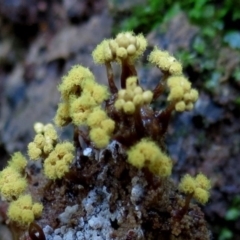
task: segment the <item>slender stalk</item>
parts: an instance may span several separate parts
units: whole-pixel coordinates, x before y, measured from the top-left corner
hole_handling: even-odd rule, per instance
[[[109,87],[111,93],[114,94],[118,92],[118,90],[116,86],[114,81],[114,77],[112,67],[110,63],[111,62],[106,62],[105,64],[106,68],[108,81]]]
[[[162,111],[156,116],[158,120],[162,127],[161,132],[162,135],[166,132],[170,121],[172,111],[175,109],[175,102],[171,102],[167,107],[166,109]]]
[[[159,80],[159,82],[153,91],[153,101],[157,99],[163,92],[165,88],[165,84],[166,80],[169,76],[169,73],[168,72],[164,72],[164,74],[161,80],[160,82]]]
[[[121,88],[126,88],[126,79],[131,76],[137,76],[137,72],[134,65],[130,65],[129,63],[122,61],[122,67],[121,82]]]
[[[184,216],[187,212],[189,208],[190,202],[193,196],[193,194],[188,194],[185,199],[185,202],[184,207],[177,212],[176,217],[175,215],[176,220],[180,222]]]

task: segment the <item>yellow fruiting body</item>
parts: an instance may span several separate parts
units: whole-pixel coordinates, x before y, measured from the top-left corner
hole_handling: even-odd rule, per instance
[[[82,90],[81,88],[81,84],[84,80],[89,79],[93,79],[94,81],[94,77],[92,73],[89,69],[84,67],[80,65],[76,65],[71,68],[71,69],[62,79],[62,83],[60,84],[58,88],[61,93],[62,98],[66,101],[68,100],[70,95],[74,95]]]
[[[27,182],[25,178],[14,168],[10,166],[9,166],[0,172],[0,192],[3,197],[8,200],[13,200],[11,199],[16,198],[19,196],[26,190],[27,186]]]
[[[69,170],[70,166],[73,161],[74,157],[73,153],[75,148],[74,147],[72,143],[68,142],[64,142],[62,143],[58,143],[53,150],[45,160],[44,163],[44,173],[48,178],[53,180],[62,178]]]
[[[191,88],[191,84],[183,75],[180,75],[176,76],[172,76],[167,79],[167,84],[170,90],[169,96],[168,96],[167,100],[170,101],[175,102],[175,110],[180,112],[184,111],[188,111],[192,110],[193,106],[193,102],[194,104],[198,98],[198,94],[197,90]]]
[[[51,140],[52,141],[57,140],[58,137],[57,132],[52,124],[46,124],[44,127],[44,135],[45,139],[47,138]]]
[[[129,89],[134,90],[137,86],[137,77],[133,76],[134,77],[129,77],[126,82],[126,88]]]
[[[109,93],[106,87],[102,85],[96,83],[94,84],[93,84],[91,89],[84,88],[83,93],[84,94],[90,94],[91,98],[92,97],[96,104],[101,104],[103,101],[108,99],[109,95]]]
[[[42,157],[49,154],[53,149],[57,141],[58,137],[57,132],[52,124],[48,124],[44,125],[43,124],[39,125],[41,123],[38,123],[39,127],[37,129],[35,126],[37,133],[34,138],[33,142],[30,142],[28,145],[28,154],[31,160],[37,160]]]
[[[163,51],[155,47],[155,49],[150,53],[148,61],[155,65],[163,71],[167,71],[172,75],[181,75],[182,73],[182,67],[181,63],[177,61],[174,57],[170,55],[167,51]]]
[[[87,121],[87,125],[92,128],[95,127],[99,127],[102,121],[106,119],[107,117],[107,116],[106,112],[99,108],[97,108],[93,110],[89,115]]]
[[[112,119],[108,118],[109,119],[106,119],[101,122],[101,126],[100,127],[109,135],[111,135],[115,128],[115,123]]]
[[[42,213],[43,207],[43,205],[39,203],[33,203],[31,195],[27,194],[28,195],[23,195],[19,197],[16,201],[11,202],[8,209],[7,214],[10,220],[25,228],[26,228],[30,225],[29,224],[33,222],[35,218],[40,217]]]
[[[100,128],[94,128],[92,129],[91,129],[89,134],[90,138],[93,142],[97,148],[103,148],[105,147],[109,144],[110,138],[106,131],[104,129]]]
[[[102,41],[95,49],[92,54],[95,63],[99,64],[103,64],[107,62],[115,61],[121,63],[122,61],[126,61],[130,63],[131,64],[138,58],[142,55],[145,50],[147,45],[147,41],[146,40],[142,34],[136,35],[133,34],[133,32],[124,32],[119,34],[118,34],[115,39],[105,40]]]
[[[168,156],[160,150],[160,148],[153,142],[147,139],[142,139],[142,140],[131,148],[130,149],[127,153],[128,157],[128,162],[137,168],[148,167],[150,171],[151,171],[155,174],[160,176],[163,177],[169,176],[171,174],[172,166],[172,162]]]
[[[58,108],[56,114],[54,118],[54,122],[57,126],[62,127],[67,125],[70,121],[69,111],[69,107],[70,107],[68,102],[62,102],[58,104]]]
[[[194,178],[188,174],[185,175],[181,180],[179,186],[179,190],[184,193],[187,194],[191,194],[199,203],[204,204],[208,201],[210,194],[209,192],[211,187],[211,183],[210,181],[204,174],[200,173]]]
[[[206,190],[199,187],[197,187],[194,192],[193,196],[198,202],[202,204],[206,204],[208,202],[209,196],[210,196],[209,191]]]
[[[35,143],[38,148],[42,149],[45,143],[45,139],[43,134],[41,133],[37,133],[39,134],[35,135],[33,142]]]
[[[15,169],[16,171],[21,172],[24,170],[27,164],[27,160],[26,159],[22,154],[21,152],[15,152],[12,156],[10,161],[9,162],[9,166]]]
[[[194,191],[196,187],[196,183],[194,178],[188,174],[186,174],[181,180],[180,184],[179,185],[179,190],[187,194],[192,194]]]
[[[42,153],[42,150],[39,148],[37,146],[34,142],[30,142],[28,145],[28,156],[29,156],[31,160],[38,160],[40,157]]]
[[[128,77],[126,81],[126,89],[120,89],[118,92],[118,97],[114,105],[117,111],[118,110],[123,110],[123,112],[130,115],[135,113],[136,108],[140,107],[145,104],[149,104],[152,101],[153,97],[153,92],[149,90],[145,91],[143,91],[141,87],[137,85],[137,77]]]
[[[42,213],[43,209],[43,205],[40,203],[34,203],[32,207],[32,210],[35,217],[36,218],[40,217]]]
[[[74,124],[77,125],[81,125],[86,124],[86,121],[93,108],[97,106],[96,102],[95,101],[90,95],[91,94],[83,94],[85,95],[81,95],[81,97],[73,99],[70,106],[70,115]]]
[[[128,101],[124,104],[123,109],[126,114],[133,114],[135,111],[135,106],[133,102],[132,101]]]
[[[196,176],[196,182],[198,186],[206,190],[209,190],[211,187],[211,182],[204,174],[200,173]]]
[[[175,108],[176,111],[181,112],[185,111],[186,107],[186,105],[184,101],[179,101],[181,102],[176,103]]]
[[[43,123],[39,122],[36,122],[34,125],[34,129],[36,133],[42,133],[44,127]]]

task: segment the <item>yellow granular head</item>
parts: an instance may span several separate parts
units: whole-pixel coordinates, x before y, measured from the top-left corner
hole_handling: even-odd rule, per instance
[[[86,79],[93,79],[94,81],[94,77],[93,75],[89,69],[84,67],[80,65],[76,65],[71,68],[71,69],[62,79],[62,83],[60,84],[58,88],[61,93],[62,97],[65,101],[68,101],[70,95],[75,95],[79,96],[80,92],[82,91],[81,87],[81,83]]]
[[[204,174],[200,173],[196,176],[196,180],[197,186],[203,188],[201,189],[209,190],[211,187],[211,182]]]
[[[115,122],[111,119],[110,118],[103,120],[101,123],[101,127],[108,135],[112,134],[112,131],[113,133],[115,126]]]
[[[42,133],[44,127],[43,123],[39,122],[36,122],[34,125],[34,129],[36,133]]]
[[[201,188],[197,187],[194,192],[194,195],[193,196],[198,202],[202,204],[206,204],[208,202],[210,194],[209,195],[209,191],[206,190]]]
[[[31,160],[37,160],[41,157],[42,151],[41,149],[37,147],[37,146],[34,142],[30,142],[28,145],[28,156],[29,156]]]
[[[117,57],[122,59],[126,59],[128,55],[127,52],[127,50],[123,47],[119,47],[116,52]]]
[[[130,149],[127,153],[128,157],[128,162],[132,165],[138,168],[140,168],[144,167],[145,163],[146,160],[144,156],[139,150],[140,149],[134,148]]]
[[[124,112],[127,114],[133,114],[135,111],[135,106],[133,102],[132,101],[129,101],[125,102],[125,103],[123,107]]]
[[[184,101],[179,101],[181,102],[176,103],[175,108],[176,111],[182,112],[186,110],[186,105]]]
[[[194,192],[197,185],[196,184],[195,179],[188,174],[186,174],[181,180],[179,186],[179,190],[184,193],[189,194],[195,193]]]
[[[136,144],[132,147],[130,149],[127,153],[128,155],[128,161],[133,165],[137,167],[139,167],[145,165],[150,165],[156,161],[160,155],[161,154],[160,151],[159,147],[153,142],[149,140],[145,139],[143,139],[138,143]],[[139,155],[143,156],[141,158],[137,157],[136,159],[135,156],[141,156]]]
[[[87,91],[92,97],[96,103],[97,104],[101,104],[103,101],[108,99],[109,95],[109,93],[107,87],[99,84],[95,84],[91,90]],[[85,94],[85,90],[84,88],[84,92]]]
[[[182,74],[182,66],[180,62],[176,61],[177,62],[173,62],[169,68],[169,71],[171,75],[178,75]]]
[[[143,95],[142,93],[144,103],[148,104],[152,101],[153,97],[153,92],[149,90],[145,91],[144,90]]]
[[[141,106],[142,105],[144,101],[143,96],[143,94],[136,94],[133,99],[133,102],[135,106]]]
[[[36,145],[37,147],[41,149],[41,147],[42,149],[45,143],[45,139],[43,135],[44,134],[38,133],[40,134],[36,134],[36,136],[35,136],[33,141]]]
[[[183,88],[179,86],[174,86],[176,87],[172,87],[170,90],[170,92],[167,99],[168,101],[172,101],[181,100],[183,98],[184,94]]]
[[[99,108],[95,108],[89,115],[87,119],[87,125],[92,128],[100,127],[102,121],[106,119],[107,117],[106,112]]]
[[[32,207],[32,210],[35,217],[40,217],[42,213],[43,209],[43,205],[40,203],[34,203]]]
[[[127,78],[126,83],[126,87],[127,89],[131,89],[134,90],[136,88],[137,84],[137,77],[134,76],[132,77]]]
[[[187,103],[185,107],[186,112],[187,111],[191,111],[192,110],[194,106],[193,103],[189,102],[191,103]]]
[[[67,125],[71,120],[69,114],[69,109],[70,107],[68,102],[61,102],[63,103],[59,103],[58,108],[56,114],[54,118],[54,122],[58,127],[62,127]]]
[[[116,110],[118,110],[118,111],[123,109],[123,107],[125,104],[126,103],[125,100],[121,99],[117,99],[114,104],[114,108],[115,106]]]
[[[75,148],[74,147],[72,143],[68,142],[64,142],[62,143],[58,143],[55,148],[44,161],[44,173],[49,179],[53,179],[53,180],[62,178],[68,171],[69,173],[70,165],[74,158],[74,157],[73,153]]]
[[[27,160],[26,159],[22,154],[21,152],[15,152],[12,156],[10,161],[9,162],[9,166],[13,168],[19,172],[22,172],[25,168],[27,164]]]
[[[109,134],[108,136],[107,132],[100,128],[93,128],[90,132],[90,138],[93,142],[97,148],[102,148],[106,147],[109,143],[110,139]]]
[[[48,138],[55,141],[55,139],[56,141],[58,137],[57,132],[52,124],[48,124],[44,126],[44,135],[45,139]]]
[[[171,160],[166,154],[159,150],[159,152],[156,158],[157,159],[155,159],[149,163],[149,167],[150,171],[157,175],[161,177],[167,177],[171,175],[172,171],[172,162]]]
[[[27,228],[30,223],[33,222],[36,217],[40,217],[42,213],[43,208],[42,204],[38,203],[33,203],[31,195],[27,194],[28,195],[23,195],[18,198],[17,200],[10,203],[7,214],[10,220],[16,223],[22,227],[25,228]]]
[[[2,196],[8,200],[13,200],[11,199],[16,198],[20,195],[25,191],[27,187],[27,183],[26,179],[22,177],[20,173],[14,168],[13,169],[10,165],[0,172],[0,192]]]
[[[108,62],[112,60],[113,60],[113,56],[111,48],[109,43],[111,42],[108,40],[104,40],[98,45],[97,46],[92,53],[92,55],[93,59],[96,64],[105,64],[103,63]]]

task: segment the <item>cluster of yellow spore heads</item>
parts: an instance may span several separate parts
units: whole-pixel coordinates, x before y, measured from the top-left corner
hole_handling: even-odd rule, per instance
[[[110,39],[102,41],[96,48],[93,52],[93,57],[95,62],[99,64],[103,64],[107,62],[111,62],[116,61],[120,63],[120,62],[127,61],[128,63],[132,63],[138,58],[142,55],[145,50],[147,45],[147,41],[146,40],[142,34],[136,35],[133,34],[133,32],[126,32],[122,33],[119,33],[116,37],[115,39]]]
[[[19,152],[15,152],[11,158],[6,168],[0,172],[0,193],[3,198],[9,202],[10,202],[7,214],[10,220],[17,223],[20,227],[27,227],[30,223],[34,221],[35,218],[40,217],[44,206],[40,203],[33,203],[31,195],[25,193],[27,190],[27,181],[25,177],[25,168],[27,165],[27,159]]]
[[[170,91],[167,100],[173,103],[175,107],[175,110],[180,112],[193,110],[193,104],[197,101],[198,97],[198,91],[191,88],[191,82],[183,75],[182,70],[182,64],[178,61],[166,51],[161,50],[156,47],[149,56],[149,61],[154,64],[164,73],[168,76],[167,81],[167,85]]]
[[[3,197],[7,200],[11,201],[12,200],[19,197],[26,189],[27,187],[27,182],[24,175],[24,170],[27,164],[27,160],[26,159],[20,152],[15,152],[8,163],[8,165],[4,170],[0,172],[0,192],[2,196]]]
[[[106,112],[99,107],[94,109],[93,110],[89,115],[87,119],[87,125],[89,126],[90,130],[89,134],[90,138],[93,142],[97,148],[102,148],[106,147],[109,143],[110,142],[110,138],[114,130],[115,126],[115,122],[107,116]]]
[[[27,195],[22,195],[16,200],[11,203],[8,209],[8,216],[12,221],[16,222],[24,227],[25,226],[27,226],[35,220],[33,219],[40,217],[42,213],[43,207],[44,206],[40,203],[34,203],[30,194],[25,194]]]
[[[211,187],[211,183],[210,181],[204,174],[200,173],[194,178],[188,174],[186,174],[181,180],[179,186],[179,190],[184,193],[190,195],[192,195],[199,203],[204,204],[208,201],[210,194],[209,192]]]
[[[137,77],[129,77],[126,82],[126,89],[122,89],[118,91],[118,97],[116,101],[115,102],[115,108],[118,110],[122,110],[127,114],[132,114],[135,112],[136,108],[138,108],[146,104],[150,104],[152,100],[153,96],[153,95],[152,91],[148,90],[144,91],[138,84],[137,86]]]
[[[55,117],[55,122],[57,126],[64,126],[71,122],[75,125],[81,125],[85,124],[88,117],[94,108],[98,106],[105,100],[109,97],[109,94],[106,86],[101,85],[96,82],[94,77],[92,73],[86,68],[79,65],[76,65],[69,71],[67,75],[63,77],[62,81],[58,88],[61,94],[62,102],[59,104],[56,116]]]
[[[44,125],[41,123],[35,123],[34,128],[36,134],[32,143],[31,141],[28,146],[28,154],[30,158],[30,159],[35,160],[39,159],[41,157],[45,156],[51,152],[56,144],[58,136],[56,131],[52,124],[48,124]]]
[[[103,101],[108,99],[110,95],[106,86],[98,84],[95,79],[92,73],[86,68],[79,65],[76,65],[69,71],[67,75],[63,77],[62,82],[59,86],[59,90],[61,94],[62,101],[58,107],[57,113],[54,120],[55,120],[56,125],[61,127],[66,125],[71,122],[76,126],[90,126],[90,138],[97,148],[102,148],[107,146],[108,144],[115,125],[114,121],[109,118],[103,110],[101,110],[101,105]],[[95,119],[95,123],[93,125],[93,119]]]
[[[41,123],[35,123],[34,127],[36,135],[33,141],[29,143],[28,148],[28,154],[31,160],[35,160],[42,159],[43,161],[44,173],[46,177],[53,180],[62,178],[70,170],[70,166],[73,161],[74,157],[74,152],[75,148],[71,142],[59,142],[57,132],[52,124],[48,124],[44,125]]]
[[[153,173],[161,177],[167,177],[171,174],[172,168],[172,162],[170,158],[164,153],[161,150],[154,142],[148,139],[142,139],[140,142],[135,145],[127,152],[128,156],[128,162],[134,166],[140,169],[144,167],[146,167]]]

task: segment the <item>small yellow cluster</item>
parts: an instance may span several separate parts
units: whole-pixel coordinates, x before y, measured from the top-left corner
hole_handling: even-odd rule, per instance
[[[170,75],[181,75],[182,73],[182,66],[180,62],[178,61],[166,51],[163,51],[155,47],[155,49],[150,53],[148,61],[156,65],[161,71],[165,72],[169,72]]]
[[[95,108],[89,115],[87,119],[87,124],[90,128],[91,129],[89,134],[91,139],[94,143],[97,148],[103,148],[107,146],[110,140],[110,137],[114,130],[115,126],[115,122],[107,116],[106,112],[104,111],[100,108]]]
[[[28,154],[30,158],[30,159],[35,160],[39,159],[39,158],[49,154],[53,149],[56,143],[58,137],[57,133],[52,124],[48,124],[44,125],[41,123],[35,123],[34,128],[36,135],[33,141],[28,144]]]
[[[23,156],[21,152],[15,152],[11,157],[10,161],[8,163],[9,167],[10,167],[16,170],[17,172],[22,173],[27,165],[27,161],[25,157]]]
[[[57,112],[54,120],[57,126],[64,126],[72,121],[76,125],[80,125],[85,124],[88,116],[91,113],[92,109],[100,105],[104,100],[108,99],[109,95],[108,91],[106,86],[101,85],[96,82],[92,73],[88,69],[83,67],[79,65],[76,65],[69,71],[67,75],[63,77],[63,80],[59,87],[63,101],[59,104]]]
[[[118,34],[115,39],[105,40],[100,43],[92,53],[94,61],[99,64],[103,64],[107,62],[116,61],[120,63],[123,61],[125,61],[132,64],[135,60],[141,56],[145,50],[147,45],[147,41],[146,40],[142,34],[136,35],[135,36],[133,32],[124,32]]]
[[[185,175],[181,180],[179,186],[179,190],[184,193],[187,194],[192,194],[195,199],[202,204],[204,204],[208,201],[210,194],[209,192],[211,187],[211,183],[209,179],[204,175],[201,173],[194,178],[188,174]]]
[[[60,91],[62,99],[65,101],[68,101],[70,95],[78,95],[82,90],[82,83],[87,80],[94,80],[94,76],[90,70],[80,65],[76,65],[71,68],[71,70],[66,74],[68,75],[63,76],[61,84],[58,86],[58,90]]]
[[[167,79],[167,84],[170,90],[169,96],[168,97],[168,101],[172,101],[175,102],[175,110],[180,112],[184,111],[188,111],[193,109],[193,104],[197,101],[198,97],[198,91],[195,89],[191,89],[191,83],[182,75],[178,75],[180,76],[172,76]]]
[[[68,171],[69,173],[70,165],[74,158],[73,152],[74,153],[75,148],[72,143],[68,142],[64,142],[62,143],[58,143],[54,149],[50,152],[49,156],[45,159],[44,164],[44,173],[48,178],[53,180],[62,178]]]
[[[161,150],[154,142],[147,139],[142,139],[140,142],[135,145],[127,152],[128,158],[128,162],[134,166],[138,168],[148,167],[151,172],[157,175],[162,177],[166,177],[170,175],[172,170],[172,162],[170,158],[164,153]]]
[[[26,191],[27,187],[27,179],[23,176],[25,168],[27,164],[27,160],[19,151],[13,154],[6,168],[0,172],[0,190],[1,196],[10,202],[7,213],[8,218],[15,222],[24,227],[27,227],[30,223],[34,221],[35,217],[39,217],[41,215],[43,208],[42,204],[38,203],[32,204],[32,200],[31,195],[21,195]]]
[[[137,78],[135,77],[129,77],[126,82],[126,89],[122,89],[118,91],[118,97],[115,103],[115,108],[118,110],[122,110],[127,114],[132,114],[135,112],[136,108],[141,106],[145,104],[149,104],[152,100],[153,96],[153,94],[150,90],[145,91],[139,86],[137,84]]]
[[[196,101],[198,98],[198,94],[197,90],[191,88],[191,83],[183,76],[181,63],[178,61],[166,51],[164,51],[160,50],[156,47],[151,53],[149,56],[149,61],[154,64],[158,66],[162,72],[167,72],[170,76],[167,80],[167,84],[170,90],[168,98],[168,101],[174,102],[175,104],[175,110],[180,112],[184,111],[188,111],[193,109],[193,105]]]
[[[13,155],[6,168],[0,172],[0,192],[3,197],[7,200],[11,201],[12,199],[17,198],[26,190],[27,186],[27,182],[25,178],[23,176],[23,171],[27,165],[27,161],[23,155],[19,152],[18,152]]]
[[[36,160],[40,158],[44,159],[44,174],[50,179],[54,179],[61,178],[69,171],[70,165],[74,158],[73,152],[75,148],[72,143],[68,142],[58,143],[58,137],[57,133],[52,124],[48,124],[44,125],[41,123],[36,123],[34,126],[35,132],[37,133],[33,141],[29,143],[28,148],[28,154],[31,160]]]
[[[15,169],[9,166],[8,165],[0,174],[0,192],[3,197],[7,200],[11,200],[14,198],[16,198],[26,190],[27,186],[27,182],[25,178],[23,178],[21,174]]]
[[[21,226],[23,227],[27,227],[30,223],[34,221],[34,219],[41,216],[43,208],[43,205],[39,203],[33,203],[31,195],[27,194],[28,195],[23,195],[18,198],[17,200],[10,203],[7,214],[10,220],[11,220],[17,223]]]

